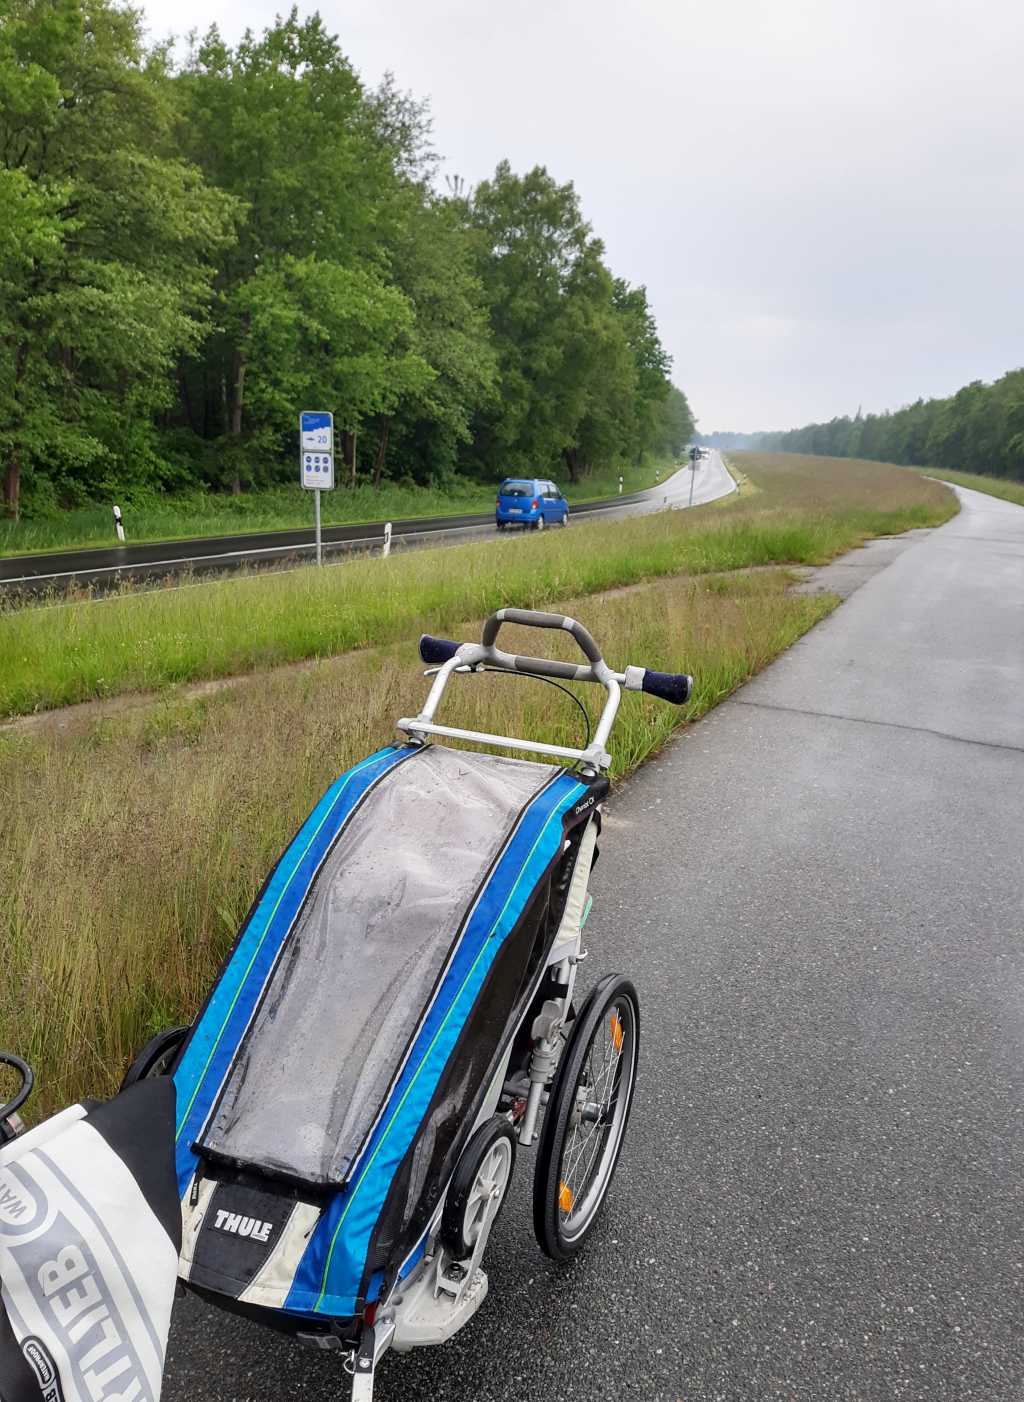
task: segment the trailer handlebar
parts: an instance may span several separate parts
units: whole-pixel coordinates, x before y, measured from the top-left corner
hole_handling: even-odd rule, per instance
[[[480,648],[493,648],[493,640],[502,622],[527,623],[531,626],[557,628],[571,633],[591,660],[589,667],[551,659],[496,652],[492,658],[472,657],[478,645],[465,644],[424,634],[420,639],[419,648],[421,658],[427,665],[442,666],[456,657],[462,647],[467,648],[467,665],[488,665],[532,675],[574,681],[604,681],[597,669],[605,670],[608,678],[624,685],[627,690],[640,691],[676,705],[687,704],[692,694],[692,677],[686,674],[672,674],[631,666],[622,675],[607,671],[599,650],[591,635],[574,620],[557,615],[509,609],[487,622]]]

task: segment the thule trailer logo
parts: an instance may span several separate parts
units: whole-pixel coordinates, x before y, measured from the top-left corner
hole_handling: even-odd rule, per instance
[[[214,1225],[219,1230],[242,1237],[250,1238],[259,1242],[268,1243],[273,1229],[273,1223],[219,1209],[216,1214]]]

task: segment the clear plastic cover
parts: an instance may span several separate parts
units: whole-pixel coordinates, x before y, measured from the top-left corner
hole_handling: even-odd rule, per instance
[[[367,797],[328,856],[287,939],[266,994],[231,1069],[221,1099],[201,1144],[218,1155],[308,1182],[327,1185],[341,1183],[375,1121],[469,907],[521,809],[557,771],[554,767],[431,746],[391,772]]]

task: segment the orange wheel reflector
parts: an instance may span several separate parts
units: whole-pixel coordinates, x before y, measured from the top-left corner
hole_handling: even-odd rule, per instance
[[[621,1020],[615,1011],[613,1011],[610,1020],[610,1025],[611,1037],[615,1051],[620,1053],[623,1039],[623,1029]]]
[[[574,1194],[568,1185],[563,1181],[561,1181],[559,1191],[559,1207],[563,1212],[568,1213],[571,1211],[574,1203]]]

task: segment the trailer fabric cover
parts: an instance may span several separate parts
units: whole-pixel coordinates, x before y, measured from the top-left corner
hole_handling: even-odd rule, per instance
[[[422,1234],[399,1233],[387,1244],[376,1240],[383,1213],[392,1206],[406,1227],[415,1220],[414,1205],[424,1187],[403,1171],[422,1154],[430,1157],[430,1131],[424,1126],[432,1106],[438,1104],[445,1121],[465,1124],[465,1111],[482,1089],[470,1073],[473,1069],[463,1035],[493,988],[492,976],[520,933],[531,934],[531,909],[537,923],[545,912],[537,909],[536,895],[565,848],[565,833],[575,806],[592,802],[586,785],[562,770],[520,816],[463,931],[460,945],[354,1174],[342,1190],[329,1199],[298,1266],[285,1308],[341,1317],[356,1312],[367,1295],[368,1273],[381,1270],[381,1246],[392,1270],[406,1268],[422,1248]],[[494,1051],[503,1033],[490,1025]],[[425,1189],[439,1195],[444,1183],[427,1184]],[[407,1199],[395,1205],[394,1194]]]
[[[321,1187],[344,1182],[378,1114],[474,897],[519,811],[557,772],[553,767],[430,746],[368,792],[356,822],[349,824],[327,855],[282,947],[281,956],[234,1062],[201,1148],[231,1161]]]
[[[279,953],[281,945],[327,852],[370,788],[395,767],[407,761],[417,752],[411,747],[390,747],[372,755],[341,775],[325,793],[269,875],[186,1042],[173,1075],[177,1091],[176,1158],[179,1192],[184,1197],[197,1167],[193,1145],[202,1132]]]
[[[565,769],[432,746],[385,749],[340,777],[317,806],[268,879],[187,1042],[173,1076],[178,1088],[177,1169],[187,1237],[181,1273],[250,1304],[299,1316],[342,1319],[358,1314],[381,1270],[400,1271],[422,1250],[421,1212],[425,1201],[439,1201],[450,1159],[482,1093],[481,1077],[514,1030],[530,968],[547,933],[550,875],[572,855],[566,832],[585,823],[598,795]],[[288,1220],[270,1228],[263,1264],[233,1264],[234,1238],[206,1216],[215,1191],[217,1210],[271,1218],[240,1202],[259,1182],[294,1205]],[[253,1254],[249,1239],[237,1247],[239,1258]]]

